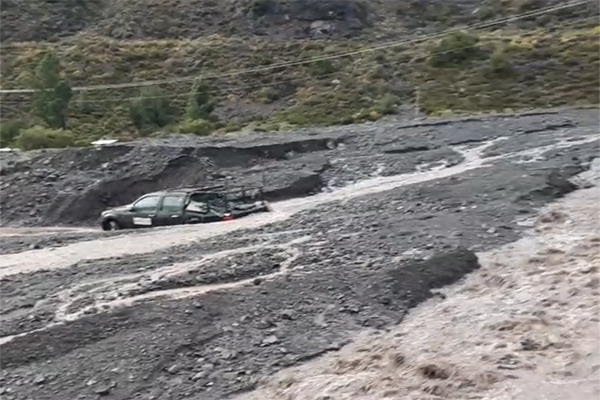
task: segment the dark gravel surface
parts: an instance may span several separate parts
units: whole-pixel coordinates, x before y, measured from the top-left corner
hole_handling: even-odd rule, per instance
[[[150,253],[82,262],[65,269],[7,276],[0,281],[2,293],[2,336],[11,335],[45,327],[59,313],[83,312],[81,318],[24,335],[0,345],[0,391],[5,399],[218,399],[253,388],[260,379],[287,366],[297,364],[341,347],[360,329],[384,329],[401,321],[410,308],[432,295],[431,289],[452,283],[479,266],[474,253],[519,239],[522,228],[516,220],[533,216],[539,207],[574,189],[563,181],[584,168],[598,153],[598,141],[543,152],[536,158],[493,159],[490,165],[447,178],[434,179],[341,202],[323,204],[262,228],[241,230],[206,240]],[[418,165],[445,160],[446,166],[461,162],[461,154],[447,146],[474,146],[492,138],[511,137],[488,151],[503,154],[555,143],[560,139],[596,135],[599,129],[596,111],[527,116],[519,118],[496,117],[455,123],[427,122],[415,127],[401,127],[393,123],[340,128],[345,136],[333,150],[315,150],[320,160],[325,157],[330,165],[320,176],[333,186],[380,175],[414,172]],[[137,296],[156,296],[175,289],[199,290],[193,297],[141,299],[125,307],[106,309],[102,306]],[[52,234],[41,242],[53,247]],[[239,283],[243,285],[218,287],[210,285]],[[319,134],[332,137],[333,128]],[[80,238],[88,240],[97,234],[84,234]],[[10,252],[24,248],[13,244]]]

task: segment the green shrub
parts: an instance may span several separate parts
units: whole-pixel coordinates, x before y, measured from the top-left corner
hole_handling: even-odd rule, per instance
[[[396,111],[395,107],[400,103],[400,99],[396,96],[390,93],[388,93],[376,102],[374,109],[377,112],[382,115],[394,114]]]
[[[71,147],[75,145],[76,139],[74,135],[70,131],[59,129],[50,129],[39,126],[35,126],[31,128],[22,130],[16,138],[15,141],[18,147],[24,150],[30,150],[46,148],[60,148]]]
[[[450,66],[464,63],[481,57],[482,51],[478,46],[479,38],[474,35],[459,31],[449,35],[438,43],[438,45],[431,49],[430,56],[430,64],[435,67],[439,67]]]
[[[309,63],[308,67],[310,74],[314,77],[321,77],[329,75],[337,71],[331,60],[325,59],[323,60],[319,60]]]
[[[215,103],[210,95],[208,86],[199,80],[196,80],[191,91],[186,114],[189,119],[196,119],[207,120],[212,117],[211,113],[215,110]]]
[[[10,120],[0,124],[0,147],[6,147],[12,144],[14,140],[25,127],[26,129],[26,124],[21,120]]]
[[[88,115],[92,114],[93,110],[92,102],[90,101],[88,93],[89,92],[83,91],[78,94],[78,95],[75,101],[75,106],[80,113],[83,114]]]
[[[489,67],[490,71],[496,74],[504,74],[508,73],[512,71],[512,67],[510,62],[506,54],[502,52],[496,52],[489,58]]]
[[[146,128],[164,128],[172,122],[174,112],[169,100],[160,89],[151,87],[142,89],[139,97],[132,101],[129,108],[129,116],[133,125],[141,132]]]
[[[239,121],[229,121],[224,127],[224,131],[228,133],[231,132],[236,132],[241,130],[243,126],[242,125]]]
[[[257,91],[256,93],[257,99],[263,103],[268,104],[269,104],[273,102],[279,98],[279,94],[278,92],[274,87],[270,86],[265,86]]]
[[[209,135],[215,130],[215,126],[210,122],[205,120],[199,119],[186,119],[179,124],[178,129],[180,133],[188,134],[192,134],[200,136],[204,136]]]

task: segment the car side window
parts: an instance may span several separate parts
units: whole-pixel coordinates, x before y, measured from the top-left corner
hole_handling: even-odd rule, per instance
[[[201,213],[207,213],[208,211],[208,207],[207,203],[200,201],[192,199],[188,205],[186,207],[186,211]]]
[[[148,196],[137,201],[133,206],[136,211],[154,211],[156,208],[158,204],[159,200],[159,196]]]
[[[184,200],[184,196],[174,195],[168,195],[163,198],[163,202],[161,208],[162,211],[173,212],[178,212],[182,210]]]

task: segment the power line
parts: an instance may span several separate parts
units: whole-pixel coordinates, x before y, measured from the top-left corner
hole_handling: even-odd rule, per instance
[[[467,29],[469,30],[480,29],[515,21],[589,3],[594,0],[580,0],[557,6],[553,6],[515,15],[515,16],[502,18],[488,22],[469,25],[459,28],[453,28],[434,34],[421,36],[406,40],[391,42],[354,51],[334,54],[303,60],[274,64],[267,66],[235,70],[225,73],[200,75],[149,81],[112,84],[74,87],[72,91],[86,91],[129,88],[162,85],[171,83],[190,82],[199,79],[206,79],[231,76],[240,74],[257,72],[308,64],[316,62],[341,58],[373,52],[386,49],[443,37],[453,33]],[[0,89],[0,94],[21,93],[31,93],[36,90],[30,89]]]
[[[317,77],[306,77],[283,80],[269,83],[264,83],[252,85],[237,86],[233,88],[229,88],[209,90],[204,93],[210,94],[233,93],[240,90],[267,87],[271,87],[283,84],[293,83],[307,81],[313,79],[322,79],[328,77],[333,77],[340,74],[347,74],[350,72],[342,71],[338,71],[321,75]],[[105,98],[94,100],[81,100],[75,102],[78,104],[91,104],[115,102],[124,102],[139,99],[139,95],[133,97],[119,97]],[[429,56],[443,55],[470,48],[478,47],[481,43],[476,44],[439,52],[430,52]],[[188,97],[190,93],[177,93],[175,94],[168,94],[157,96],[146,96],[145,98],[151,99],[170,98]],[[561,23],[560,27],[572,26],[585,21],[598,18],[594,16],[579,19],[562,24]],[[366,65],[353,69],[354,72],[366,70],[382,65],[378,63]],[[549,32],[559,26],[553,26],[541,30],[531,31],[533,33]],[[11,104],[18,104],[19,99]],[[486,40],[494,41],[493,37]]]

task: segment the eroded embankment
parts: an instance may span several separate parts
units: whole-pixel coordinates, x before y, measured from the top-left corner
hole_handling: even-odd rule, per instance
[[[186,145],[185,141],[172,145],[151,144],[147,143],[112,146],[96,149],[81,149],[50,151],[31,155],[29,159],[16,161],[3,168],[2,205],[2,224],[36,224],[41,225],[93,223],[101,211],[105,208],[129,203],[145,193],[168,188],[200,186],[206,184],[227,182],[232,185],[265,185],[265,197],[272,200],[308,195],[317,191],[324,185],[319,175],[328,167],[327,160],[319,157],[319,153],[336,147],[340,139],[333,135],[326,137],[291,138],[284,142],[247,145],[239,143],[211,145],[205,141]]]

